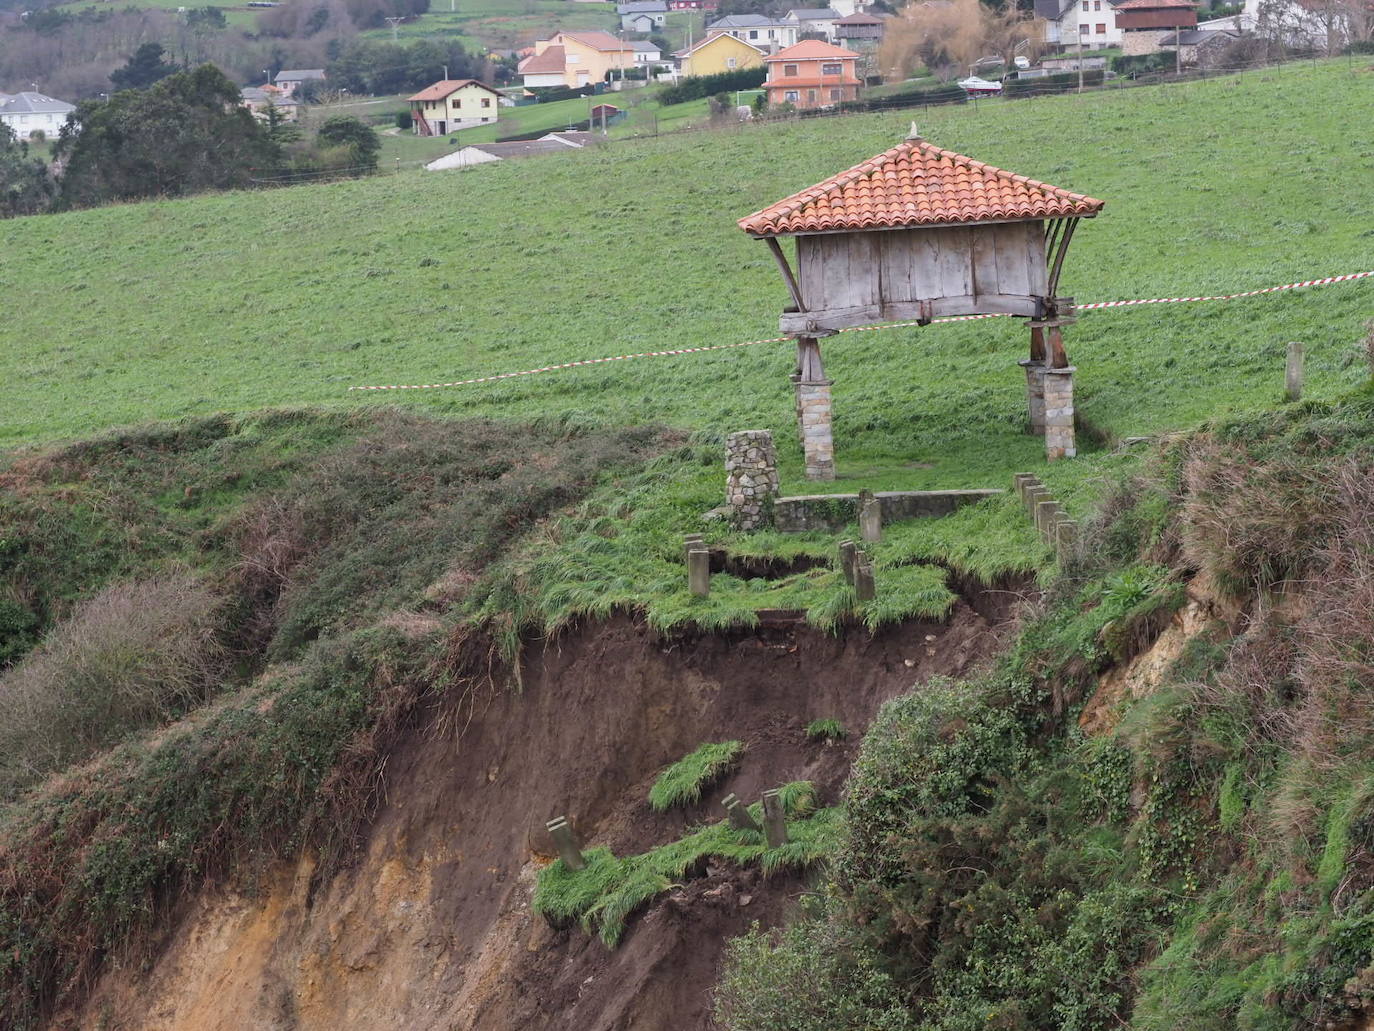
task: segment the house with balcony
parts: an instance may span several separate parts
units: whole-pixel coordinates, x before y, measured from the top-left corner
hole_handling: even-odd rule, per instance
[[[575,32],[560,31],[548,39],[536,41],[533,54],[520,61],[518,71],[526,88],[557,86],[577,88],[614,78],[635,67],[635,47],[607,32],[596,30],[580,30]]]
[[[862,11],[857,13],[839,18],[835,23],[835,42],[839,45],[856,51],[876,49],[883,37],[886,23],[883,18]]]
[[[793,9],[788,11],[783,20],[798,26],[798,40],[807,35],[812,38],[819,36],[830,42],[836,42],[836,23],[842,16],[832,8],[822,9]]]
[[[1081,46],[1088,49],[1098,49],[1122,45],[1122,32],[1117,23],[1117,5],[1115,0],[1035,0],[1035,14],[1044,21],[1045,30],[1044,41],[1052,49]]]
[[[412,131],[418,136],[443,136],[460,129],[476,125],[493,123],[498,120],[501,94],[493,88],[473,79],[442,80],[408,98],[412,117]]]
[[[796,44],[800,34],[797,23],[778,21],[756,14],[727,16],[706,26],[708,34],[725,33],[765,51],[772,52]]]
[[[805,40],[764,58],[769,74],[764,86],[769,105],[792,104],[795,108],[803,110],[833,106],[845,101],[857,99],[860,82],[857,72],[857,63],[861,54],[818,40]]]

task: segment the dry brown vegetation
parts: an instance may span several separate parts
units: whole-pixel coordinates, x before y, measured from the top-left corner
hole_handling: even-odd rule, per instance
[[[1037,19],[1010,3],[994,8],[975,0],[950,0],[946,2],[912,3],[891,20],[879,50],[879,66],[892,78],[907,78],[922,66],[944,80],[968,74],[973,65],[983,57],[997,57],[1010,66],[1018,45],[1026,42],[1032,49],[1043,36]]]

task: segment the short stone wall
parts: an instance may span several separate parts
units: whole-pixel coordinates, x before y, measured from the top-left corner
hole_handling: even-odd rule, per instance
[[[859,494],[823,494],[777,498],[773,504],[774,525],[780,532],[818,531],[837,532],[858,519]],[[883,524],[920,517],[944,517],[963,507],[1004,493],[996,489],[975,489],[971,490],[874,492],[881,507]]]

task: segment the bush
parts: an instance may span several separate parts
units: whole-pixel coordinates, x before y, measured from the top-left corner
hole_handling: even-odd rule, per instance
[[[211,692],[225,668],[226,652],[217,635],[224,609],[219,598],[191,574],[182,573],[109,587],[78,608],[70,619],[60,624],[34,652],[0,679],[0,795],[7,796],[45,774],[92,755],[138,729],[157,724],[186,710]]]
[[[662,105],[667,106],[738,90],[755,89],[762,85],[766,78],[766,70],[761,67],[741,69],[707,76],[692,76],[660,91],[659,98]]]
[[[1010,80],[1004,83],[1003,95],[1012,97],[1029,95],[1040,92],[1063,92],[1076,89],[1079,83],[1079,73],[1075,71],[1057,74],[1035,79],[1022,79]],[[1105,79],[1105,72],[1099,68],[1082,72],[1082,82],[1085,87],[1101,87]]]
[[[843,726],[838,720],[831,718],[814,720],[805,727],[806,738],[813,741],[828,740],[841,740],[847,737],[847,732]]]
[[[1113,71],[1120,75],[1133,75],[1165,70],[1170,70],[1174,67],[1175,57],[1171,53],[1159,52],[1161,53],[1130,55],[1120,55],[1112,58],[1110,63]]]
[[[649,793],[649,802],[655,810],[662,811],[673,807],[698,802],[703,790],[734,766],[744,750],[744,745],[737,740],[718,743],[704,743],[691,753],[662,771]]]
[[[395,123],[398,128],[404,131],[408,131],[412,129],[413,125],[413,116],[409,110],[405,110],[397,113]]]

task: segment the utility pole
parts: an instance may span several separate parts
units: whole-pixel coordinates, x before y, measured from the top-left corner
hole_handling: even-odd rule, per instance
[[[391,16],[384,19],[391,26],[393,34],[393,42],[397,42],[398,37],[397,34],[398,26],[404,19],[401,17]]]

